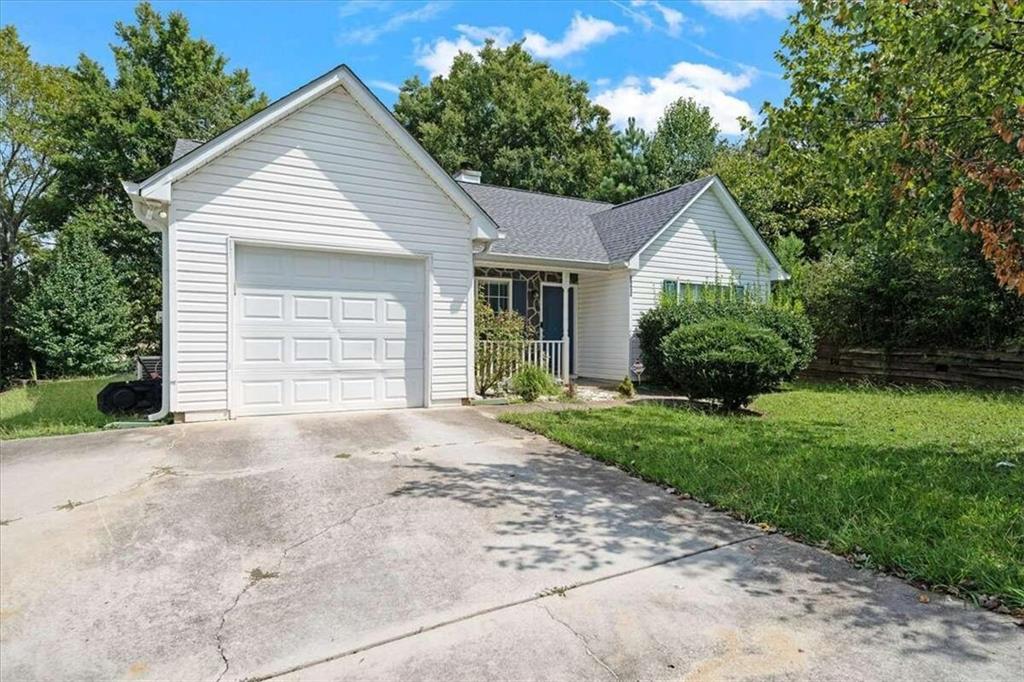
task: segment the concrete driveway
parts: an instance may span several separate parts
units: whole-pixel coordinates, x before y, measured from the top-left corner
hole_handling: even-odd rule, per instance
[[[242,420],[3,443],[0,474],[3,679],[63,679],[548,679],[1018,679],[1024,668],[1024,631],[1011,620],[934,594],[923,604],[920,592],[896,580],[853,569],[842,560],[729,519],[468,408]]]

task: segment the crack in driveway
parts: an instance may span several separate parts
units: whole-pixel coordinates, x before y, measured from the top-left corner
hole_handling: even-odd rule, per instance
[[[583,635],[566,622],[556,617],[546,605],[539,603],[536,605],[545,612],[551,620],[565,628],[580,641],[587,655],[609,673],[614,679],[619,680],[620,676],[601,658],[591,649],[587,640]]]
[[[229,606],[222,612],[219,624],[215,634],[216,647],[223,664],[223,668],[215,681],[220,682],[230,669],[230,662],[225,650],[223,632],[228,616],[237,606],[244,595],[261,580],[278,577],[279,570],[291,551],[300,547],[328,533],[353,521],[355,517],[364,511],[383,505],[389,499],[385,497],[375,502],[363,505],[355,509],[344,518],[326,526],[315,532],[285,547],[271,570],[265,572],[258,568],[254,569],[250,572],[250,577],[243,588],[238,592]]]
[[[500,604],[446,620],[423,626],[411,631],[359,646],[325,657],[266,674],[246,678],[248,682],[262,682],[307,669],[380,647],[483,616],[539,601],[543,599],[552,598],[550,593],[543,591],[532,596]],[[759,533],[660,560],[640,566],[587,580],[560,589],[559,595],[581,588],[630,575],[750,541],[765,538],[765,533]]]

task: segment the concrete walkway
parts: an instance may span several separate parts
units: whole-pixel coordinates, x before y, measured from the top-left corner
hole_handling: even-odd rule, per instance
[[[0,665],[5,679],[572,679],[1019,679],[1024,669],[1024,631],[1011,620],[934,594],[923,604],[918,591],[894,579],[854,569],[840,559],[742,524],[529,434],[498,423],[483,410],[463,408],[243,420],[2,443],[0,447]]]

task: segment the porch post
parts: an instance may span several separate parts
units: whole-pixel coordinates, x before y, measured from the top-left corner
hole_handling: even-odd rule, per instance
[[[562,340],[561,371],[563,384],[568,386],[570,374],[569,318],[569,297],[570,273],[567,271],[562,271],[562,293],[563,297],[562,314]]]

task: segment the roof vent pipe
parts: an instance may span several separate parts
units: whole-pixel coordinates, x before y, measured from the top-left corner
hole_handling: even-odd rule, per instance
[[[453,176],[456,181],[461,182],[475,184],[481,184],[481,171],[466,169],[461,169]]]

